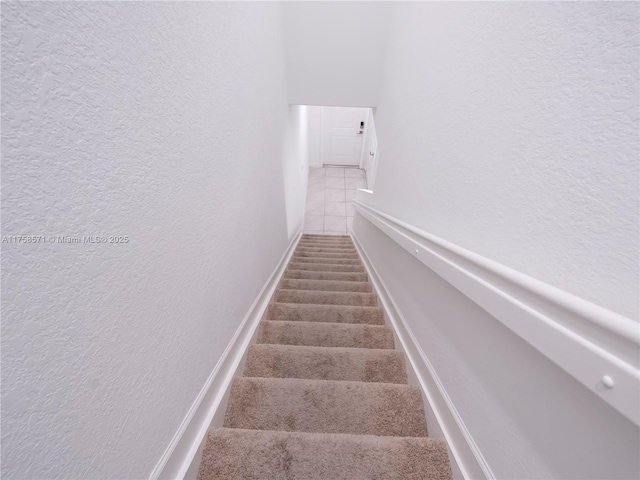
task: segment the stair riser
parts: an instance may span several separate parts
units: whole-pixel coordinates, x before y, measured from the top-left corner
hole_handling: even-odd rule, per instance
[[[382,309],[378,307],[361,307],[321,305],[285,304],[277,303],[269,305],[267,319],[270,320],[281,320],[294,321],[348,323],[357,324],[384,325],[384,315]]]
[[[282,289],[277,291],[275,298],[277,302],[286,303],[306,304],[329,305],[369,306],[377,306],[377,299],[375,294],[371,293],[346,292],[311,291]]]
[[[418,388],[410,386],[378,383],[336,382],[290,379],[262,379],[244,377],[233,380],[223,427],[229,428],[326,433],[343,433],[364,435],[427,437],[427,429],[421,394]]]
[[[311,264],[294,262],[290,262],[289,267],[292,270],[324,271],[325,272],[347,272],[364,273],[364,267],[356,265],[343,265],[321,264]]]
[[[351,281],[358,282],[364,282],[368,281],[368,277],[366,273],[333,272],[324,272],[296,270],[287,270],[284,274],[284,278],[291,279],[325,280]]]
[[[395,349],[394,335],[388,327],[373,325],[367,325],[303,322],[275,321],[262,321],[260,325],[257,343],[306,346],[362,348],[373,349]]]
[[[371,293],[373,288],[369,282],[328,281],[302,280],[288,279],[283,279],[280,284],[280,288],[296,290],[329,291],[340,292],[338,291],[351,292],[358,292]]]
[[[338,258],[316,257],[306,257],[294,255],[291,260],[291,262],[300,263],[317,263],[324,264],[347,265],[362,265],[359,259],[356,258],[352,259]]]
[[[352,349],[317,347],[298,347],[271,345],[252,345],[249,350],[243,376],[250,377],[273,378],[290,378],[341,381],[348,381],[407,384],[407,376],[404,357],[402,353],[392,350]]]

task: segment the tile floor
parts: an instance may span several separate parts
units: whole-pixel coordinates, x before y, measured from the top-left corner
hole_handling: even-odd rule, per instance
[[[364,171],[356,168],[325,167],[323,168],[310,168],[303,231],[307,233],[334,235],[345,235],[351,231],[354,212],[351,202],[357,188],[366,188]]]

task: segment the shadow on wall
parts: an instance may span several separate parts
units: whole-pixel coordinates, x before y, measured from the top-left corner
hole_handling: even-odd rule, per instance
[[[302,227],[309,163],[308,118],[308,107],[299,105],[289,105],[287,128],[285,134],[282,159],[283,165],[283,179],[288,239],[292,238]],[[264,161],[268,159],[258,159]]]

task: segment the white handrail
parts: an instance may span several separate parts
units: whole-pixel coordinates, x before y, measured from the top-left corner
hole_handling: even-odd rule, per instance
[[[635,344],[640,346],[640,324],[629,318],[616,313],[513,269],[456,245],[365,204],[357,199],[353,199],[353,203],[362,208],[366,209],[423,239],[447,249],[468,260],[481,266],[492,273],[518,285],[536,294],[550,302],[561,306],[601,327],[610,331]]]
[[[403,248],[532,346],[637,425],[640,425],[640,324],[630,319],[470,251],[409,224],[364,203],[361,199],[369,197],[369,192],[360,189],[353,204],[360,215],[377,227]]]

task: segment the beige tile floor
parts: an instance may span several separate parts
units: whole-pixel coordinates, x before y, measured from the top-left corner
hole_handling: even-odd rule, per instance
[[[351,231],[354,212],[351,202],[357,188],[366,188],[364,171],[356,168],[325,167],[323,168],[310,168],[303,231],[307,233],[334,235],[345,235]]]

